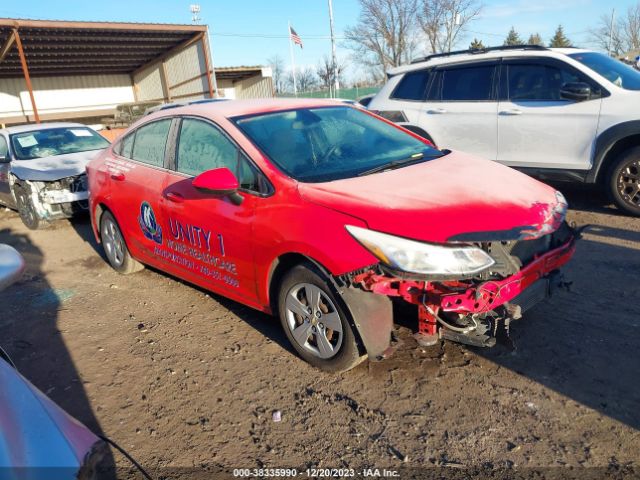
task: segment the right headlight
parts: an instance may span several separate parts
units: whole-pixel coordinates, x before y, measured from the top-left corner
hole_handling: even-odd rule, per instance
[[[493,265],[495,261],[483,250],[474,246],[454,245],[447,246],[423,243],[355,226],[347,225],[346,228],[349,233],[384,264],[394,269],[410,273],[430,275],[440,275],[453,277],[473,275],[482,271]]]

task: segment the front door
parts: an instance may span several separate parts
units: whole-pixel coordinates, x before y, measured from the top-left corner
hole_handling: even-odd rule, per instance
[[[257,171],[232,140],[214,124],[201,118],[183,118],[180,126],[175,159],[175,172],[170,174],[163,193],[163,216],[167,226],[166,245],[174,260],[173,268],[177,274],[231,298],[256,302],[257,296],[254,260],[253,227],[256,205],[261,198],[251,191],[257,188]],[[235,198],[214,195],[196,190],[192,185],[193,178],[202,172],[223,167],[229,168],[239,179],[241,190]]]
[[[500,95],[502,99],[498,106],[498,161],[510,166],[543,168],[588,169],[591,165],[591,156],[596,136],[601,105],[599,86],[570,66],[560,62],[551,62],[541,59],[504,61],[501,74]],[[569,82],[584,82],[592,85],[592,99],[581,101],[563,99],[560,94],[562,85]]]

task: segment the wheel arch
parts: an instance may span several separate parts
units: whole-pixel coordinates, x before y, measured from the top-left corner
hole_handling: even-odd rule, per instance
[[[320,270],[328,279],[337,297],[349,313],[351,326],[362,354],[367,353],[370,358],[378,358],[387,355],[390,344],[393,325],[393,312],[391,300],[385,296],[363,291],[352,286],[341,285],[325,266],[311,257],[297,252],[290,252],[281,255],[274,260],[269,271],[268,284],[269,304],[272,314],[278,315],[278,287],[282,278],[292,268],[303,263],[310,263]]]
[[[268,272],[267,283],[267,296],[268,304],[273,314],[277,315],[278,309],[277,301],[278,297],[278,293],[277,289],[284,275],[295,266],[305,263],[310,263],[314,265],[334,283],[334,279],[329,270],[316,260],[308,256],[298,252],[289,252],[280,255],[272,262]]]
[[[607,175],[613,163],[625,151],[629,149],[640,145],[640,121],[631,121],[619,124],[609,128],[600,135],[596,141],[593,167],[586,179],[588,183],[601,183],[606,181]]]

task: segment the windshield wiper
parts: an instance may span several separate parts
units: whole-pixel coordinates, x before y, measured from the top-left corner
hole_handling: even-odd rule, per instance
[[[363,176],[387,170],[395,169],[409,164],[418,162],[424,159],[424,153],[418,153],[402,159],[395,160],[378,166],[362,172],[356,176]]]

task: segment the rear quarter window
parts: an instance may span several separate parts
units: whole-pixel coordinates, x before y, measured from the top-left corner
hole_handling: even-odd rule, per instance
[[[424,100],[430,76],[430,71],[426,70],[420,70],[422,71],[409,72],[405,74],[396,87],[391,95],[391,99],[420,101]]]

